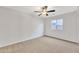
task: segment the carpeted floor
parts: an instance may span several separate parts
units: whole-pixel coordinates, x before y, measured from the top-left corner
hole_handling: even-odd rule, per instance
[[[72,43],[60,40],[48,37],[43,37],[35,39],[22,42],[12,45],[1,48],[0,47],[0,52],[1,52],[5,53],[3,52],[8,53],[27,53],[25,52],[32,53],[64,53],[64,52],[68,53],[73,52],[71,53],[75,52],[73,53],[77,52],[78,54],[79,50],[79,44]]]

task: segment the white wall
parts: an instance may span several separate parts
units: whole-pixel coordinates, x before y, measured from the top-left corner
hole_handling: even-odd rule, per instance
[[[77,24],[77,33],[78,43],[79,41],[79,6],[77,11],[78,15]]]
[[[70,41],[77,42],[79,41],[77,37],[78,37],[77,33],[79,33],[79,30],[77,28],[79,25],[79,23],[77,23],[77,19],[79,21],[78,15],[77,11],[73,11],[75,12],[71,12],[69,13],[56,16],[50,18],[45,20],[45,35],[46,35],[59,38],[62,39]],[[51,24],[50,26],[51,22],[50,24],[51,20],[56,19],[61,19],[59,18],[63,18],[63,25],[64,29],[62,30],[55,30],[51,29]],[[78,25],[77,26],[77,24],[78,24]]]
[[[15,10],[7,9],[9,8],[0,7],[0,47],[15,43],[22,41],[31,39],[42,36],[43,34],[43,21],[40,19],[36,18],[33,16],[29,14],[29,15],[19,12]]]

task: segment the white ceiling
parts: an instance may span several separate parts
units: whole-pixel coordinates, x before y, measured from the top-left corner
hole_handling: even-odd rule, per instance
[[[41,10],[40,9],[39,10],[40,6],[7,6],[7,8],[13,9],[21,12],[31,14],[35,16],[38,16],[38,14],[33,11]],[[66,13],[72,12],[77,10],[79,8],[76,6],[48,6],[48,10],[56,9],[54,10],[56,10],[55,15],[60,15]],[[53,13],[49,13],[50,18],[51,17]]]

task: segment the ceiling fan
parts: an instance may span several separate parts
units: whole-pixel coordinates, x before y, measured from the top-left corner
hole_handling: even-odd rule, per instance
[[[47,8],[48,10],[48,6],[43,6],[42,8],[41,6],[41,11],[35,11],[33,12],[38,12],[40,14],[38,16],[44,15],[48,16],[48,13],[53,12],[55,12],[55,10],[49,10],[48,12]]]

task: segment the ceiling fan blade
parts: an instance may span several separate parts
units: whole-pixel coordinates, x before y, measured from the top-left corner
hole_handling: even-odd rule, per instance
[[[49,10],[51,11],[46,11],[49,12],[55,12],[55,10]]]
[[[41,7],[41,9],[47,9],[48,7],[49,6],[45,6]]]
[[[37,15],[39,16],[43,15],[41,14]]]
[[[49,6],[45,6],[45,9],[49,8],[47,7]]]
[[[39,12],[40,13],[42,11],[33,11],[35,12]]]

